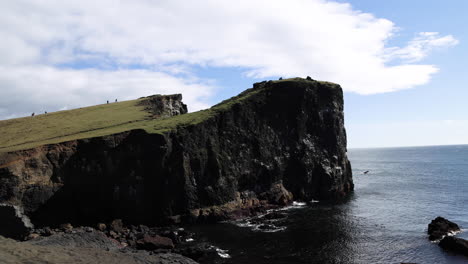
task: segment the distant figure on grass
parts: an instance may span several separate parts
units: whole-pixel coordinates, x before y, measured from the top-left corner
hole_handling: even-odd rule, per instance
[[[47,114],[47,111],[45,111],[45,114]]]
[[[31,116],[34,117],[35,115],[34,111]]]
[[[115,102],[117,102],[117,99],[115,99]]]
[[[107,100],[107,104],[109,104],[109,100]]]
[[[282,76],[281,78],[280,76],[279,80],[283,80]]]

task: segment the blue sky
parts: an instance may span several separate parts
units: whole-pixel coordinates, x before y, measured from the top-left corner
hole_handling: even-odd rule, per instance
[[[468,10],[468,1],[459,0],[447,1],[421,1],[417,0],[407,1],[398,0],[386,1],[367,1],[360,0],[349,2],[356,8],[389,19],[395,23],[401,28],[400,35],[392,40],[399,46],[416,32],[429,31],[441,32],[451,34],[459,40],[459,44],[448,49],[439,49],[423,60],[425,63],[437,65],[440,70],[428,84],[397,92],[363,96],[352,93],[345,94],[346,106],[346,120],[351,147],[384,146],[440,145],[447,144],[468,144],[468,105],[465,101],[468,97],[468,30],[465,26],[468,21],[465,10]]]
[[[441,1],[377,1],[373,0],[359,1],[294,0],[286,2],[280,0],[202,1],[195,3],[180,0],[166,1],[87,1],[72,2],[55,0],[44,2],[33,0],[18,0],[1,2],[0,37],[4,40],[0,45],[0,120],[28,115],[32,112],[53,111],[96,104],[117,98],[124,100],[152,94],[182,93],[190,111],[202,109],[235,95],[259,81],[281,77],[307,76],[340,83],[345,91],[345,114],[349,147],[370,147],[463,144],[468,144],[468,112],[465,101],[467,97],[467,21],[464,11],[468,10],[468,2],[463,0]]]

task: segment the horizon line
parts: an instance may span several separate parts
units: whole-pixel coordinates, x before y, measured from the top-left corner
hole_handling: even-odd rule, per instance
[[[445,144],[427,145],[416,145],[398,146],[381,146],[363,147],[347,147],[348,150],[357,149],[381,149],[400,148],[416,148],[421,147],[419,148],[428,147],[440,147],[459,146],[468,146],[468,143],[459,143],[455,144]]]

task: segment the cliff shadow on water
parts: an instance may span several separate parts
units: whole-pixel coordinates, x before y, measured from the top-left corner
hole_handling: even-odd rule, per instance
[[[129,223],[157,224],[166,222],[201,221],[214,221],[250,215],[262,210],[291,203],[293,199],[306,201],[342,198],[353,189],[351,170],[346,151],[346,137],[343,119],[343,95],[340,85],[308,79],[293,78],[285,80],[256,83],[252,88],[207,110],[186,114],[182,111],[171,111],[171,117],[158,118],[154,115],[136,122],[126,123],[124,128],[114,127],[112,131],[122,129],[126,131],[88,138],[82,138],[3,153],[0,173],[0,202],[21,206],[37,225],[52,225],[66,222],[88,224],[120,218]],[[171,107],[184,105],[176,98],[168,104],[161,104],[156,107]],[[148,101],[144,107],[154,112],[155,106],[148,106]]]

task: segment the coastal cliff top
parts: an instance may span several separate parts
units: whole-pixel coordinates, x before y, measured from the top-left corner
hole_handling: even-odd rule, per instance
[[[298,86],[306,85],[306,86],[319,84],[331,88],[336,88],[340,86],[333,83],[301,78],[291,78],[274,81],[266,81],[254,84],[254,87],[249,89],[206,110],[169,117],[155,116],[148,107],[148,102],[153,96],[127,101],[105,104],[82,108],[37,115],[33,117],[26,117],[0,121],[0,153],[33,148],[43,145],[52,144],[74,140],[104,136],[142,128],[148,133],[164,133],[174,129],[199,123],[212,117],[221,111],[225,111],[235,104],[241,102],[262,91],[285,85]],[[170,95],[176,97],[181,95]]]

